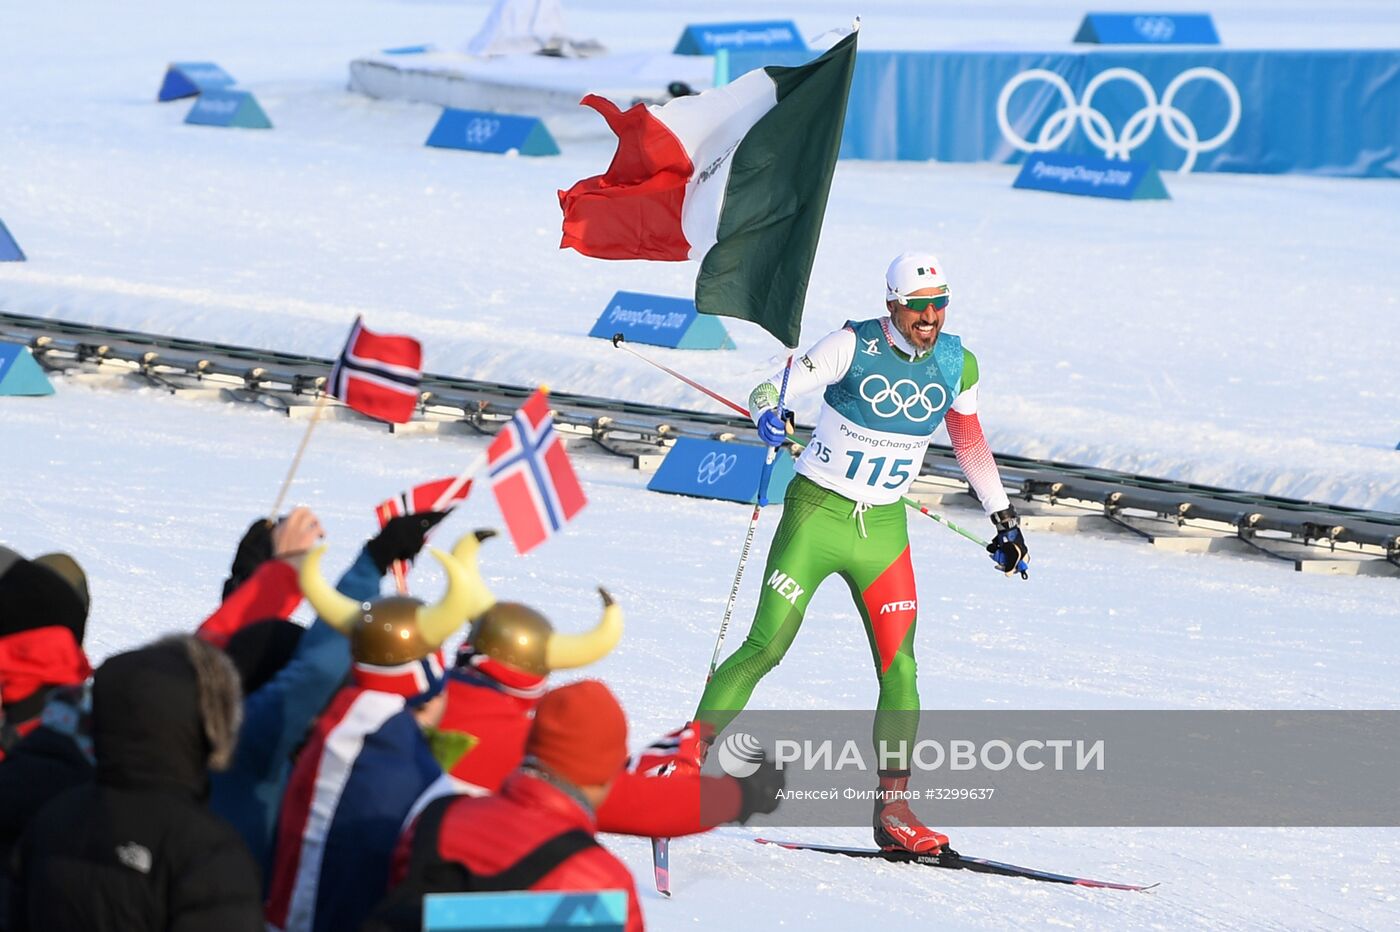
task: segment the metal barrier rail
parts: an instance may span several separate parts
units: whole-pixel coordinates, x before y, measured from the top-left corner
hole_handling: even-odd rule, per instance
[[[1008,493],[1024,502],[1026,527],[1060,531],[1091,527],[1124,532],[1167,549],[1189,551],[1227,550],[1292,561],[1297,569],[1311,572],[1400,576],[1400,514],[1298,500],[1052,461],[996,454]],[[0,338],[27,343],[45,369],[78,376],[119,374],[180,394],[210,394],[282,408],[292,418],[305,415],[329,371],[333,360],[0,312]],[[639,468],[653,467],[678,436],[706,437],[741,443],[754,443],[750,422],[740,417],[553,391],[549,397],[562,433],[589,438],[608,453],[630,457]],[[492,435],[534,388],[425,373],[418,417],[394,432],[461,430]],[[931,444],[911,496],[924,501],[975,505],[949,447]],[[359,418],[347,409],[335,407],[333,413]]]

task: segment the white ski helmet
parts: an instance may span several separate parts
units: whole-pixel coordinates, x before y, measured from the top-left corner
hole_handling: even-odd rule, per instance
[[[943,266],[939,259],[931,253],[923,252],[907,252],[897,256],[890,264],[886,272],[887,300],[894,300],[923,289],[940,287],[947,291],[948,285],[943,273]]]

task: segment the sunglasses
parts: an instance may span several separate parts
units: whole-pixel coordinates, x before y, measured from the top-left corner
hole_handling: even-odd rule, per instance
[[[917,313],[922,313],[931,306],[936,310],[944,310],[950,302],[950,295],[945,294],[936,296],[914,297],[896,296],[898,303]]]

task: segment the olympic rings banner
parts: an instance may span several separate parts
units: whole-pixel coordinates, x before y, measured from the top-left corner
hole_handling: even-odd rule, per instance
[[[1054,151],[1147,162],[1164,171],[1292,172],[1355,177],[1400,177],[1400,50],[1223,50],[1195,48],[1053,52],[859,52],[840,157],[887,160],[987,161],[1020,163],[1029,152]],[[767,64],[795,64],[810,56],[731,52],[728,72],[733,76]]]
[[[759,481],[766,457],[767,448],[757,444],[728,442],[690,437],[679,437],[646,487],[652,491],[752,504],[756,501]],[[792,457],[783,450],[776,459],[768,490],[770,501],[780,502],[794,472]]]

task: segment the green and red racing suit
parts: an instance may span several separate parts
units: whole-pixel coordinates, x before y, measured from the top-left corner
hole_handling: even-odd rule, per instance
[[[848,324],[824,338],[792,364],[787,393],[794,398],[823,387],[825,391],[814,435],[803,451],[786,494],[783,514],[769,550],[757,611],[745,642],[719,666],[702,696],[695,718],[719,732],[746,706],[758,681],[779,663],[795,639],[812,595],[826,578],[838,573],[847,585],[863,621],[880,687],[874,737],[883,769],[902,769],[916,730],[919,705],[914,648],[918,601],[902,498],[920,470],[927,446],[938,426],[946,421],[958,460],[989,516],[1009,505],[977,418],[978,362],[955,335],[941,333],[932,351],[919,356],[886,317]],[[755,388],[749,403],[754,418],[777,404],[781,372]]]

